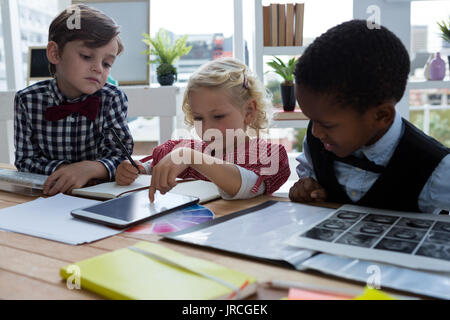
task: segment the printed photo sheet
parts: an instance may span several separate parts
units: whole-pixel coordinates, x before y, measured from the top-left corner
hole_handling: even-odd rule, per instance
[[[361,207],[350,205],[345,205],[332,213],[306,230],[298,232],[287,240],[286,244],[299,248],[313,250],[345,257],[382,262],[409,268],[441,272],[450,272],[450,216],[428,214],[406,213]]]

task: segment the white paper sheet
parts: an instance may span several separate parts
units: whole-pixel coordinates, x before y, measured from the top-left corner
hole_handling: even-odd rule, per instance
[[[399,212],[349,205],[345,205],[314,225],[307,231],[300,231],[287,240],[286,244],[299,248],[316,250],[322,252],[352,258],[382,262],[414,269],[441,272],[450,272],[450,217],[439,215]]]
[[[59,194],[49,198],[39,198],[33,201],[6,208],[0,210],[0,229],[29,235],[74,245],[91,242],[115,235],[123,231],[114,229],[94,223],[87,222],[73,218],[70,214],[71,210],[96,204],[98,201],[68,196],[63,194]]]

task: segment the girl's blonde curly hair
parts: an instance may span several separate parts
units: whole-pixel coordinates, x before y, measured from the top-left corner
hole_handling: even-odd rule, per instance
[[[253,120],[248,127],[255,130],[257,135],[259,135],[259,130],[267,128],[268,122],[268,111],[271,104],[271,97],[270,93],[246,65],[235,59],[231,58],[221,58],[205,64],[190,77],[184,94],[182,108],[185,115],[184,119],[186,124],[190,126],[194,126],[194,121],[189,102],[189,96],[192,91],[202,88],[219,89],[224,89],[229,96],[233,105],[242,111],[250,99],[256,100],[256,111]]]

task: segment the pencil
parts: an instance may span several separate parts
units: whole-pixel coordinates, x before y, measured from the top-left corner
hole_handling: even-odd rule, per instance
[[[128,151],[121,141],[114,128],[110,128],[108,129],[112,132],[113,136],[114,139],[125,154],[128,159],[133,166],[137,169],[139,174],[141,173],[138,166],[132,158]]]

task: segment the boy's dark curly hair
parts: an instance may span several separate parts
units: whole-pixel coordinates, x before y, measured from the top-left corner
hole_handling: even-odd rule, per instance
[[[350,20],[332,28],[317,38],[312,44],[308,46],[304,53],[297,62],[295,72],[296,83],[316,93],[329,94],[336,98],[336,102],[343,107],[351,107],[363,113],[369,108],[383,103],[393,98],[397,103],[404,94],[410,67],[410,62],[408,52],[398,37],[386,28],[381,26],[380,29],[368,29],[366,20]]]

